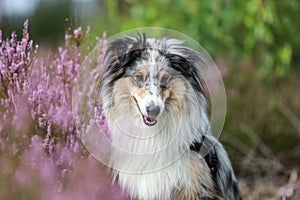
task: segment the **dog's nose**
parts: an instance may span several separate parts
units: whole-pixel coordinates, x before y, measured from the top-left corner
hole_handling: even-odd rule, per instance
[[[150,105],[146,107],[147,114],[152,117],[157,117],[159,115],[160,111],[160,107],[152,103],[151,105],[150,103]]]

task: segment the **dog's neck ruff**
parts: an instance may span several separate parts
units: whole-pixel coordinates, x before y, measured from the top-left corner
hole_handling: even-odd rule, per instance
[[[122,135],[125,133],[120,133],[119,127],[115,127],[113,124],[109,125],[114,133],[112,137],[114,147],[112,153],[110,163],[115,170],[113,174],[123,189],[129,192],[132,197],[136,197],[142,199],[169,199],[175,187],[177,189],[185,188],[187,193],[192,188],[190,168],[190,155],[185,145],[179,135],[185,135],[187,131],[192,131],[185,127],[180,128],[176,131],[175,124],[171,124],[169,127],[165,127],[162,132],[150,139],[138,140]],[[152,132],[139,130],[142,135],[152,134]],[[182,147],[177,147],[179,143]],[[121,138],[119,134],[122,134]]]

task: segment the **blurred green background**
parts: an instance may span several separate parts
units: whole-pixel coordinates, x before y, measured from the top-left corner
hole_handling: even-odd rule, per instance
[[[300,71],[300,22],[300,1],[292,0],[288,1],[260,0],[209,0],[154,0],[150,1],[130,0],[15,0],[1,0],[0,5],[0,25],[5,38],[13,30],[21,31],[23,21],[28,17],[31,37],[36,43],[43,44],[49,48],[57,47],[64,38],[66,27],[73,27],[91,25],[91,31],[87,42],[94,42],[96,36],[101,36],[103,32],[107,32],[108,37],[125,30],[142,27],[160,27],[174,29],[191,37],[197,41],[207,50],[218,66],[223,75],[228,101],[227,115],[224,129],[220,139],[228,150],[236,171],[239,177],[249,177],[281,175],[288,175],[293,168],[299,171],[300,161],[300,83],[299,79]]]

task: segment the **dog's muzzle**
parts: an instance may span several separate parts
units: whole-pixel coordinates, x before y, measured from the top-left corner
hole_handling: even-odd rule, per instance
[[[157,122],[156,117],[159,115],[160,111],[160,107],[156,105],[153,103],[150,104],[150,105],[146,107],[147,116],[145,115],[143,115],[143,120],[146,125],[151,126],[155,125]]]

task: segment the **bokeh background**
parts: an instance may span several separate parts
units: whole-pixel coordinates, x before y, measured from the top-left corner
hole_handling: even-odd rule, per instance
[[[258,0],[215,0],[211,1],[201,0],[155,0],[149,1],[128,0],[0,0],[0,27],[2,31],[2,39],[9,38],[12,30],[22,37],[23,22],[29,18],[29,34],[34,43],[39,45],[39,49],[44,55],[60,53],[58,46],[64,46],[65,33],[78,27],[90,27],[89,34],[83,34],[85,38],[80,38],[80,46],[78,51],[82,54],[88,54],[89,46],[97,43],[96,37],[101,37],[105,32],[108,37],[125,30],[142,27],[160,27],[173,29],[188,35],[200,43],[208,52],[216,63],[223,77],[226,90],[228,103],[226,120],[223,132],[220,138],[228,151],[238,178],[240,182],[240,186],[245,199],[300,199],[300,144],[300,35],[300,2],[295,0],[288,1]],[[34,178],[27,179],[26,187],[22,185],[13,187],[18,166],[22,160],[17,158],[27,151],[32,141],[18,139],[17,148],[20,154],[10,154],[12,148],[8,148],[15,138],[9,135],[18,134],[14,128],[8,128],[3,121],[0,125],[0,131],[2,139],[1,147],[0,190],[0,199],[39,199],[38,186],[41,183]],[[82,190],[102,195],[106,191],[110,191],[104,199],[122,198],[113,194],[121,191],[117,188],[111,188],[104,167],[92,160],[92,164],[85,164],[81,167],[71,167],[70,178],[75,170],[81,170],[88,165],[93,169],[100,169],[99,176],[107,178],[94,180],[90,185],[98,185],[102,189]],[[46,137],[47,130],[41,127],[37,128],[31,127],[27,132],[37,132],[42,139]],[[78,178],[88,185],[90,174]],[[70,194],[74,188],[80,188],[79,185],[67,187]],[[4,87],[0,87],[0,97],[4,99]],[[83,161],[78,161],[76,166],[82,166]],[[26,173],[22,167],[17,173]],[[53,184],[49,188],[56,184],[58,180],[53,180]],[[0,112],[6,112],[0,105]],[[85,152],[84,158],[88,157]]]

